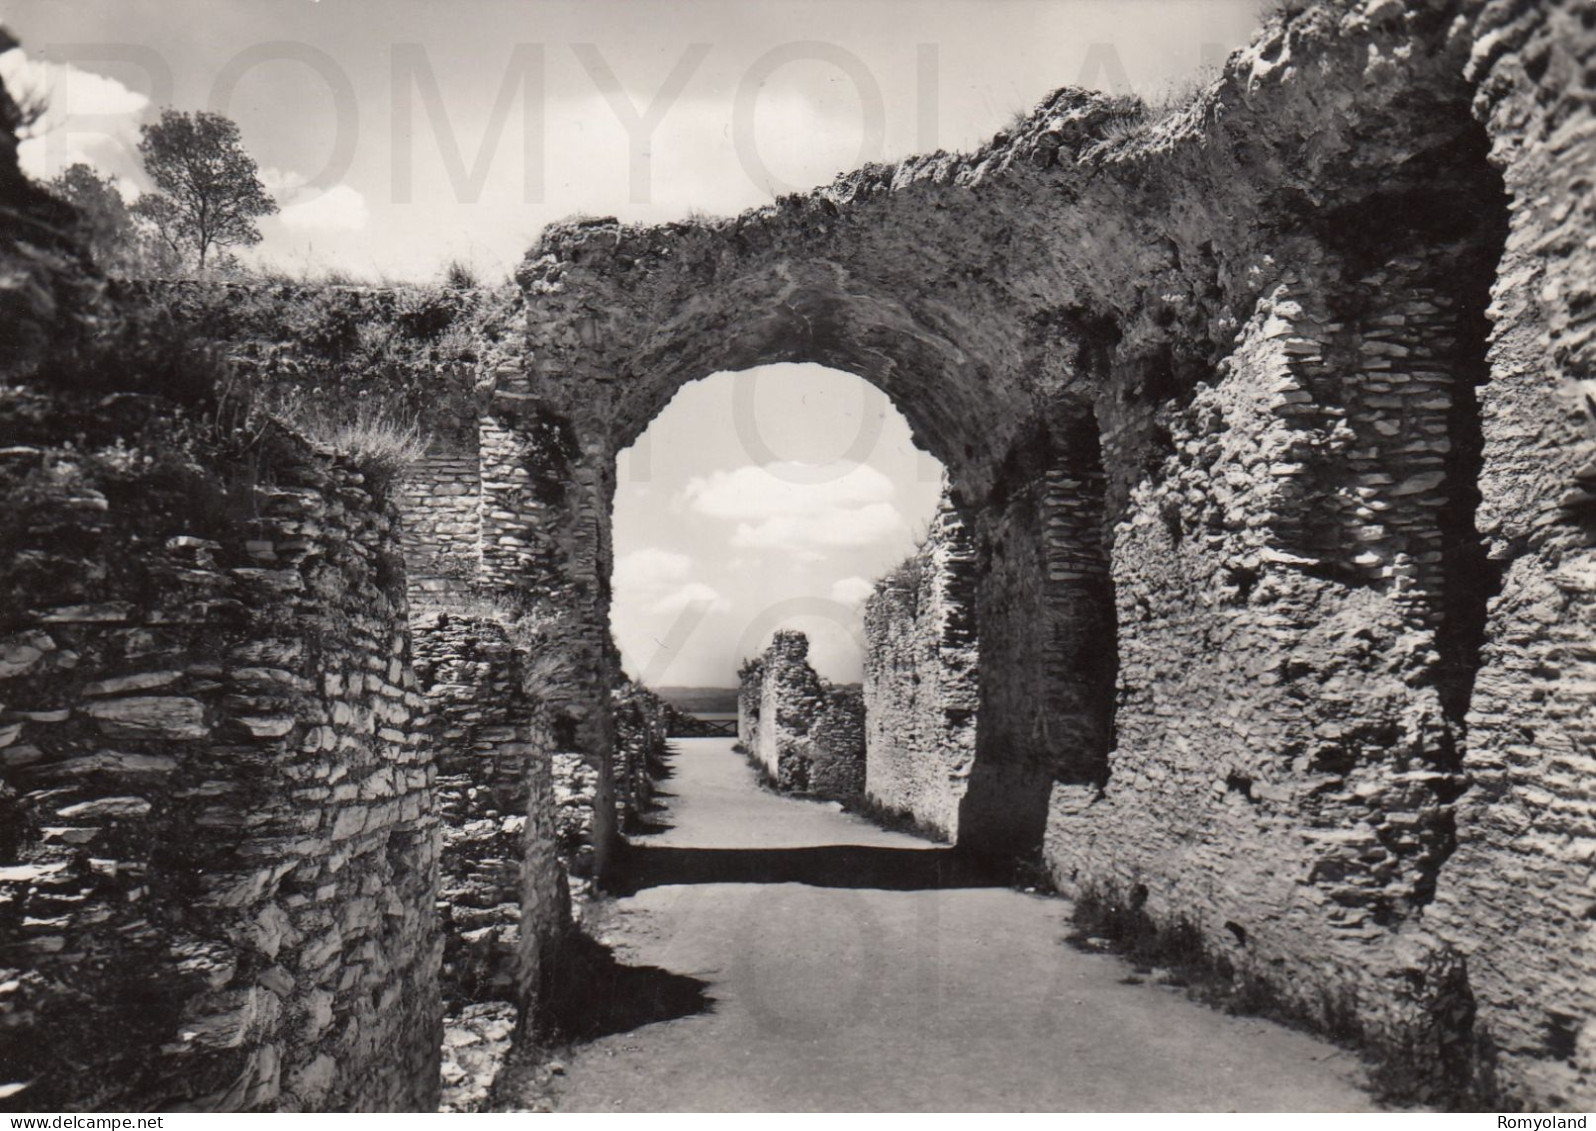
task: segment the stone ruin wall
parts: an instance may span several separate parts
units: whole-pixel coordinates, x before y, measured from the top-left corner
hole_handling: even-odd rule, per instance
[[[1323,288],[1281,288],[1261,302],[1216,382],[1168,417],[1173,454],[1135,486],[1113,529],[1114,589],[1118,613],[1119,689],[1108,779],[1101,788],[1055,787],[1046,856],[1065,888],[1129,904],[1159,921],[1197,923],[1222,960],[1252,976],[1269,963],[1296,972],[1274,987],[1289,1007],[1329,1028],[1357,1024],[1372,1043],[1423,1041],[1432,1066],[1458,1043],[1455,958],[1407,931],[1429,902],[1454,834],[1452,802],[1464,787],[1456,755],[1462,736],[1441,632],[1446,618],[1471,615],[1447,590],[1447,531],[1438,519],[1460,466],[1449,459],[1448,416],[1468,371],[1456,352],[1463,330],[1445,288],[1413,286],[1382,274],[1367,280],[1369,296],[1347,295],[1332,315]]]
[[[527,657],[499,619],[433,610],[413,617],[417,678],[431,710],[429,734],[437,759],[437,794],[442,833],[438,898],[445,941],[440,979],[444,1007],[443,1110],[478,1111],[508,1053],[510,1035],[518,1026],[535,1035],[542,1031],[550,978],[571,925],[569,885],[558,847],[551,733],[545,711],[526,685]]]
[[[948,470],[980,575],[972,603],[982,632],[975,755],[957,813],[960,843],[1006,850],[1038,838],[1061,888],[1124,906],[1160,928],[1193,927],[1210,952],[1318,1024],[1356,1031],[1449,1089],[1470,1088],[1542,1107],[1588,1107],[1596,1058],[1588,883],[1590,638],[1592,297],[1596,129],[1587,99],[1596,21],[1572,5],[1368,2],[1318,5],[1274,22],[1185,113],[1126,131],[1111,101],[1064,91],[980,151],[871,168],[738,219],[634,229],[596,220],[551,228],[523,266],[526,348],[477,359],[476,442],[437,452],[439,477],[479,469],[473,547],[469,492],[431,524],[487,590],[545,600],[560,613],[573,675],[551,702],[552,749],[575,761],[584,790],[596,870],[616,828],[614,656],[606,634],[613,460],[683,382],[714,371],[794,358],[841,366],[886,388]],[[229,1018],[197,1074],[214,1106],[290,1106],[338,1069],[321,1106],[401,1106],[429,1083],[424,966],[439,948],[423,899],[398,932],[308,957],[338,984],[306,993],[331,1035],[297,1045],[273,1004],[306,957],[267,963],[218,910],[240,964],[159,952],[136,983]],[[78,758],[77,741],[32,741],[35,726],[83,736],[105,806],[37,819],[5,858],[6,932],[56,932],[7,994],[38,993],[100,929],[73,887],[50,903],[51,881],[120,885],[56,830],[103,820],[113,832],[162,820],[167,786],[125,790],[116,775],[206,782],[193,737],[115,738],[75,702],[18,716],[8,701],[4,804],[55,805],[15,750]],[[204,704],[206,728],[253,709],[211,630],[177,643],[202,658],[176,685]],[[379,892],[383,867],[428,870],[421,814],[396,866],[362,830],[340,872]],[[86,625],[44,630],[88,681],[113,629]],[[40,315],[54,285],[0,293],[6,325],[21,341]],[[164,1071],[100,1050],[108,1085],[156,1095]],[[404,1034],[366,1017],[365,979],[400,987]],[[151,876],[181,873],[157,835],[123,851]],[[338,826],[343,803],[305,784],[292,813]],[[227,735],[240,767],[269,776],[243,753],[300,735]],[[373,688],[306,699],[355,720]],[[375,1074],[368,1058],[385,1045],[417,1060],[416,1072]],[[306,590],[329,608],[395,581]],[[135,883],[155,910],[185,907],[191,893]],[[283,897],[284,913],[310,916],[328,882]],[[275,666],[309,680],[327,675],[315,649]],[[333,883],[333,905],[369,925],[362,894]],[[5,1002],[8,1040],[33,1021],[25,999]],[[296,871],[268,823],[262,858]],[[780,730],[763,700],[750,750]],[[145,544],[95,561],[160,562]],[[123,755],[172,759],[172,774]],[[280,640],[280,619],[252,631]]]
[[[477,433],[474,426],[462,434],[434,438],[408,477],[398,501],[404,520],[402,536],[410,590],[426,608],[469,614],[473,609],[468,584],[480,567],[480,522],[479,507],[481,472]]]
[[[763,658],[755,656],[744,661],[739,671],[738,697],[737,742],[744,751],[751,754],[758,748],[758,733],[761,717],[763,678]]]
[[[551,743],[547,721],[523,684],[521,657],[501,622],[443,612],[414,619],[417,677],[431,707],[440,815],[443,825],[439,900],[445,905],[444,997],[449,1008],[495,1001],[516,1003],[536,1015],[539,972],[559,941],[567,918],[564,872],[555,849]]]
[[[745,748],[771,783],[781,790],[839,799],[862,796],[865,783],[865,708],[861,692],[854,688],[833,686],[819,676],[807,662],[809,643],[802,631],[778,630],[764,653],[753,663],[744,665],[739,696],[739,734]],[[757,702],[757,717],[748,708]]]
[[[169,463],[185,408],[147,397],[76,398],[13,388],[3,398],[4,581],[0,817],[0,929],[8,943],[0,985],[0,1045],[7,1076],[32,1082],[15,1100],[34,1110],[417,1110],[436,1106],[439,1030],[435,772],[411,660],[395,515],[350,467],[313,455],[291,436],[264,436],[260,479],[239,481],[231,469]]]
[[[1596,746],[1590,723],[1596,686],[1590,678],[1596,568],[1590,488],[1595,414],[1587,390],[1596,365],[1596,198],[1588,189],[1596,158],[1596,117],[1590,99],[1596,51],[1596,13],[1584,8],[1494,4],[1483,9],[1467,73],[1512,205],[1501,262],[1492,280],[1487,381],[1479,390],[1483,436],[1477,524],[1500,586],[1487,606],[1479,664],[1468,706],[1462,768],[1470,784],[1456,806],[1457,843],[1445,864],[1424,926],[1461,953],[1482,1029],[1496,1047],[1502,1083],[1533,1103],[1589,1108],[1596,1090],[1596,950],[1592,945],[1591,855],[1596,819],[1591,786]]]
[[[974,606],[983,637],[976,755],[958,813],[961,844],[1019,850],[1034,836],[1065,890],[1118,905],[1161,929],[1195,929],[1214,961],[1269,988],[1283,1008],[1378,1047],[1435,1095],[1465,1087],[1543,1105],[1581,1107],[1593,1088],[1585,844],[1589,834],[1583,667],[1592,413],[1580,383],[1590,371],[1592,114],[1585,98],[1596,22],[1574,9],[1509,2],[1404,4],[1372,0],[1287,10],[1185,113],[1127,130],[1111,101],[1063,92],[982,150],[863,169],[818,192],[731,220],[635,229],[596,220],[551,229],[523,267],[545,406],[597,449],[625,445],[684,379],[779,358],[833,363],[882,386],[946,467],[979,564]]]
[[[1325,1025],[1351,1026],[1442,1081],[1543,1106],[1588,1107],[1596,1064],[1596,968],[1588,948],[1590,792],[1578,775],[1589,744],[1577,719],[1590,710],[1580,673],[1591,626],[1580,602],[1589,555],[1580,476],[1592,450],[1577,379],[1590,371],[1592,299],[1591,202],[1573,186],[1596,162],[1596,122],[1575,92],[1596,48],[1590,15],[1495,3],[1474,12],[1473,45],[1461,66],[1510,200],[1503,233],[1489,211],[1493,170],[1470,163],[1434,171],[1435,184],[1480,184],[1476,214],[1417,233],[1375,228],[1389,244],[1372,263],[1366,247],[1345,247],[1329,280],[1308,264],[1259,302],[1218,382],[1167,417],[1173,453],[1133,490],[1112,531],[1120,658],[1117,740],[1104,792],[1056,788],[1046,850],[1056,872],[1074,890],[1102,884],[1164,921],[1194,921],[1214,948]]]
[[[949,841],[957,841],[959,807],[975,757],[976,724],[979,695],[974,591],[976,583],[974,556],[965,527],[949,501],[944,499],[923,543],[909,560],[878,583],[864,610],[865,651],[863,696],[866,731],[866,796],[882,810],[910,817],[919,827]]]
[[[664,772],[673,711],[664,701],[645,687],[627,678],[614,692],[616,739],[615,755],[618,821],[624,826],[628,822],[645,822],[654,805],[655,782]]]
[[[10,184],[0,203],[0,237],[24,287],[0,292],[8,329],[5,413],[6,538],[5,715],[0,720],[0,929],[16,962],[0,979],[0,1062],[32,1082],[7,1102],[61,1110],[435,1110],[447,1006],[451,1108],[479,1103],[503,1053],[519,1011],[536,1030],[542,982],[569,917],[561,864],[554,852],[550,725],[523,647],[506,639],[506,603],[477,585],[479,483],[476,409],[436,350],[448,322],[472,313],[471,348],[487,362],[500,297],[344,288],[113,284],[97,281],[64,234],[71,217]],[[427,404],[434,443],[403,491],[252,416],[222,373],[240,374],[252,397],[330,390],[402,409]],[[382,366],[363,350],[381,338]]]
[[[809,727],[810,758],[808,792],[817,796],[836,799],[850,799],[863,797],[865,785],[865,708],[861,690],[857,688],[829,686]]]

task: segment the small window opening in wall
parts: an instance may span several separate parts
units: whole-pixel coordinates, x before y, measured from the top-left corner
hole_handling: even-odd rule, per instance
[[[1247,800],[1252,800],[1253,779],[1246,774],[1236,771],[1231,771],[1226,775],[1225,784],[1228,791],[1238,793]]]

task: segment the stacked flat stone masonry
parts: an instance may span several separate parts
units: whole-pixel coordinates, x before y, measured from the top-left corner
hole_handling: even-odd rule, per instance
[[[436,813],[431,752],[419,722],[424,704],[414,684],[395,513],[364,489],[360,473],[311,452],[292,436],[267,430],[253,480],[180,460],[184,409],[147,397],[77,399],[12,389],[3,398],[4,608],[0,613],[0,807],[0,955],[0,1064],[29,1110],[426,1110],[436,1105],[439,1031]]]
[[[963,524],[949,501],[944,499],[926,537],[913,557],[878,583],[864,610],[865,649],[863,694],[866,728],[866,793],[870,801],[886,810],[909,815],[917,825],[950,840],[957,840],[959,807],[975,757],[976,722],[979,697],[974,609],[975,557]]]
[[[505,628],[492,618],[443,613],[420,617],[414,625],[418,677],[432,712],[431,736],[436,750],[439,811],[444,824],[439,898],[446,939],[443,971],[445,1003],[454,1011],[474,1002],[505,1001],[536,1013],[540,976],[560,940],[566,918],[564,879],[555,851],[551,740],[546,722],[524,687],[516,648]]]
[[[1299,972],[1275,990],[1290,1008],[1331,1028],[1356,1015],[1368,1039],[1398,1047],[1425,1041],[1432,1065],[1456,1034],[1455,959],[1409,928],[1429,901],[1453,840],[1460,720],[1448,712],[1436,626],[1446,605],[1442,512],[1448,477],[1429,423],[1444,426],[1458,372],[1432,360],[1456,341],[1441,296],[1413,297],[1387,278],[1377,313],[1358,313],[1358,295],[1342,296],[1340,318],[1327,313],[1326,286],[1283,286],[1260,304],[1216,382],[1165,415],[1172,455],[1138,483],[1112,534],[1119,659],[1116,741],[1103,787],[1058,784],[1051,808],[1045,854],[1063,890],[1133,903],[1157,922],[1189,922],[1215,941],[1219,958],[1257,978],[1279,962]],[[1405,328],[1414,347],[1395,345]]]
[[[616,689],[615,702],[616,750],[615,761],[617,792],[618,822],[624,826],[630,822],[644,821],[653,803],[655,777],[664,770],[671,713],[664,701],[643,686],[628,680]]]
[[[518,1025],[537,1033],[543,1019],[542,1006],[570,921],[568,884],[557,852],[551,738],[544,711],[525,686],[525,660],[505,626],[491,616],[430,611],[413,619],[418,681],[432,712],[428,736],[436,750],[438,804],[443,827],[438,906],[445,940],[441,982],[446,1014],[442,1077],[444,1110],[479,1110],[508,1052],[510,1034]]]

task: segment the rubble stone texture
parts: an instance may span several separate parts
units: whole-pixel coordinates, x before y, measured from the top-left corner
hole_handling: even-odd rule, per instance
[[[974,616],[975,569],[973,553],[964,525],[945,498],[918,553],[878,583],[865,608],[864,702],[866,733],[866,795],[879,808],[912,818],[918,826],[949,841],[957,840],[959,808],[975,758],[976,719],[979,701],[977,645]]]
[[[1062,888],[1134,904],[1156,923],[1192,927],[1217,959],[1268,986],[1286,1008],[1410,1061],[1439,1088],[1500,1089],[1541,1105],[1578,1107],[1593,1095],[1587,871],[1583,655],[1590,407],[1579,383],[1590,373],[1592,112],[1586,96],[1596,29],[1573,5],[1371,1],[1287,7],[1190,107],[1146,122],[1115,100],[1064,90],[979,151],[870,167],[735,219],[635,228],[595,219],[551,227],[526,259],[527,383],[512,387],[514,414],[561,438],[569,494],[557,508],[515,511],[519,562],[569,586],[578,620],[592,626],[589,702],[608,684],[600,655],[613,460],[684,383],[716,371],[800,359],[850,370],[886,390],[945,468],[973,550],[979,651],[974,755],[950,820],[965,848],[1043,853]],[[912,752],[946,775],[941,737]],[[762,702],[755,748],[780,750]],[[901,714],[877,733],[916,733]]]
[[[0,404],[0,498],[4,498],[3,609],[0,626],[0,839],[0,1057],[7,1080],[32,1082],[19,1099],[30,1110],[419,1110],[436,1105],[440,1032],[437,813],[433,760],[414,676],[394,511],[364,489],[361,474],[310,452],[290,436],[267,437],[269,477],[252,483],[162,463],[180,406],[144,398],[74,401],[11,389]]]
[[[739,738],[771,783],[781,790],[842,800],[861,796],[865,786],[865,707],[860,689],[831,686],[808,663],[809,640],[801,631],[777,630],[770,645],[754,664],[745,665],[739,696]]]
[[[1596,1100],[1591,874],[1591,599],[1595,589],[1596,121],[1590,101],[1596,22],[1587,6],[1502,0],[1330,0],[1285,6],[1186,108],[1149,117],[1122,100],[1064,89],[977,151],[869,167],[736,218],[630,228],[602,218],[553,225],[523,261],[514,302],[308,288],[179,292],[175,317],[257,377],[305,372],[355,385],[379,372],[458,422],[423,461],[405,502],[418,608],[458,613],[485,597],[547,612],[540,681],[559,838],[602,876],[623,819],[647,791],[617,718],[619,662],[608,634],[615,460],[687,381],[774,361],[810,361],[849,370],[888,392],[944,467],[967,549],[947,530],[871,603],[868,790],[979,853],[1040,852],[1062,890],[1128,905],[1159,927],[1192,931],[1213,958],[1309,1022],[1361,1037],[1434,1092],[1571,1110]],[[130,366],[125,394],[100,407],[21,401],[0,467],[22,484],[5,495],[9,597],[0,652],[1,1027],[37,1090],[55,1106],[398,1107],[435,1096],[439,1017],[435,755],[413,682],[393,514],[335,460],[287,458],[276,479],[148,483],[114,450],[83,475],[64,444],[99,413],[136,414],[148,390]],[[0,362],[20,375],[93,328],[99,286],[15,169],[10,141],[0,152]],[[476,876],[500,928],[509,920],[503,823],[476,836],[522,722],[452,692],[438,697],[439,758],[460,765],[471,726],[486,727],[482,775],[453,773],[454,876]],[[787,641],[744,679],[740,734],[791,785],[825,698]],[[402,374],[370,364],[360,336],[284,331],[375,322]],[[438,672],[467,672],[466,640],[417,644]],[[481,348],[444,353],[440,327],[468,313]],[[96,1095],[60,1091],[66,1063],[91,1065]],[[91,1044],[114,1024],[140,1040]]]
[[[435,748],[439,810],[443,825],[439,898],[444,909],[444,998],[452,1014],[467,1004],[508,1003],[536,1012],[540,974],[560,941],[567,920],[565,878],[556,851],[551,739],[547,723],[522,683],[522,660],[504,628],[492,619],[443,612],[415,619],[417,677],[433,711],[429,737]]]

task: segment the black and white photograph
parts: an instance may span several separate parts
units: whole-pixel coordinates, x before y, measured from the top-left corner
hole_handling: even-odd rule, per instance
[[[1596,0],[0,0],[0,1105],[11,1131],[201,1131],[234,1114],[886,1113],[1080,1113],[1113,1130],[1135,1113],[1308,1113],[1514,1131],[1582,1129],[1596,1102]]]

